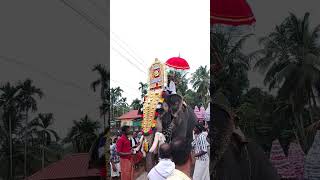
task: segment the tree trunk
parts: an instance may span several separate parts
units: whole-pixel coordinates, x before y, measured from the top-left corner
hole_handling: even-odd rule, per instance
[[[317,104],[316,99],[315,97],[313,88],[311,88],[311,93],[313,102],[313,106],[316,108],[317,108]]]
[[[44,142],[45,144],[44,137],[44,133],[43,131],[42,138],[42,170],[44,167],[44,157],[45,159],[44,152]]]
[[[25,136],[24,151],[24,174],[26,180],[27,178],[27,141],[28,131],[27,133],[28,129],[28,111],[26,111],[25,124],[25,129],[26,127],[25,132]]]
[[[311,104],[312,95],[311,94],[313,93],[309,92],[308,102],[309,104],[309,110],[308,110],[311,121],[311,123],[314,123],[313,116],[313,110],[312,112],[313,108],[312,103]],[[312,89],[311,90],[312,92]]]
[[[10,117],[9,120],[9,133],[10,149],[10,180],[13,180],[13,154],[12,139],[12,119],[14,118]]]
[[[105,116],[105,112],[103,113],[104,125],[104,130],[106,127],[106,121]]]
[[[305,152],[306,149],[306,137],[305,135],[303,122],[302,115],[300,111],[296,113],[296,111],[299,111],[295,109],[295,107],[292,97],[289,99],[291,100],[292,112],[295,124],[296,124],[296,127],[298,131],[298,135],[299,133],[301,138],[302,147]]]

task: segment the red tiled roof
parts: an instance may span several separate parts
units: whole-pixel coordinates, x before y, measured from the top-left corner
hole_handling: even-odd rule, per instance
[[[87,153],[77,153],[79,154],[74,154],[67,156],[63,159],[54,163],[53,163],[41,170],[40,170],[28,178],[28,180],[40,180],[59,179],[74,178],[91,177],[95,177],[100,176],[100,173],[98,169],[88,169],[89,167],[89,154]]]
[[[115,119],[124,120],[130,120],[140,118],[142,117],[142,115],[138,115],[138,110],[132,110],[128,112],[117,118]]]

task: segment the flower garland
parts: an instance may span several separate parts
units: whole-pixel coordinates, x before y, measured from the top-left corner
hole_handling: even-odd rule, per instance
[[[159,114],[156,110],[157,104],[163,101],[162,94],[158,92],[150,92],[150,99],[147,98],[147,99],[144,104],[144,111],[142,116],[143,120],[142,125],[142,132],[144,136],[147,136],[152,134],[156,132],[157,119],[159,115]]]

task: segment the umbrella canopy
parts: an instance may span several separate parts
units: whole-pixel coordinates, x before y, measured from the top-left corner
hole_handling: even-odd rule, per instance
[[[210,3],[210,23],[213,24],[222,24],[235,26],[244,25],[251,25],[256,22],[256,20],[250,7],[246,0],[211,0]]]
[[[289,161],[292,165],[294,169],[294,171],[296,175],[298,180],[303,180],[304,162],[304,157],[305,155],[301,147],[298,143],[292,142],[289,147],[288,157]]]
[[[188,62],[184,59],[180,57],[173,57],[169,59],[168,59],[165,64],[168,66],[178,70],[186,70],[190,69]]]
[[[314,139],[314,141],[306,157],[305,163],[304,176],[306,179],[313,180],[320,179],[320,170],[319,172],[320,166],[320,130],[318,130]]]
[[[276,140],[272,142],[271,154],[270,159],[273,165],[276,169],[281,178],[287,179],[292,178],[296,178],[295,174],[293,173],[293,169],[284,153],[279,141],[280,140]]]

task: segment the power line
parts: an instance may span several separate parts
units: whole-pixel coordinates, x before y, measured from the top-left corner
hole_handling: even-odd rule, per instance
[[[60,0],[62,3],[70,8],[83,18],[89,23],[91,24],[99,30],[102,31],[109,39],[109,35],[105,28],[99,24],[92,18],[84,12],[74,7],[71,3],[66,1],[67,0]],[[139,70],[145,74],[146,74],[146,72],[138,67],[131,61],[121,53],[117,50],[113,48],[114,52],[115,51],[121,56],[129,62]],[[125,48],[123,48],[127,53],[131,55]]]
[[[148,67],[147,66],[147,64],[132,50],[128,44],[119,37],[116,33],[112,32],[113,35],[121,42],[127,46],[130,51],[131,49],[131,52],[137,56],[140,60],[139,60],[135,57],[128,51],[127,51],[125,47],[124,47],[119,43],[115,40],[114,41],[124,50],[133,58],[137,61],[140,65]],[[90,4],[97,8],[99,11],[100,12],[107,17],[111,16],[110,15],[106,13],[106,11],[101,8],[97,3],[92,0],[87,0]]]
[[[145,62],[132,48],[123,40],[119,37],[120,36],[115,33],[116,32],[111,31],[111,32],[117,39],[128,47],[128,49],[132,51],[132,53],[136,55],[138,59],[139,58],[144,64]],[[146,66],[148,65],[146,64],[145,64]]]
[[[134,88],[129,86],[126,84],[119,81],[113,80],[111,78],[111,81],[121,84],[133,90],[138,91],[139,91],[138,88]]]
[[[72,5],[73,4],[65,0],[61,0],[59,1],[63,3],[63,4],[71,9],[75,12],[81,17],[85,19],[89,24],[93,25],[96,29],[100,31],[109,38],[109,33],[103,26],[96,22],[95,21],[93,17],[92,19],[89,15],[82,11],[76,8]]]
[[[117,43],[120,47],[122,49],[130,56],[143,67],[145,68],[148,66],[142,63],[138,60],[125,48],[119,43],[115,40],[116,39],[111,38],[115,43],[116,41],[116,45]]]
[[[105,16],[109,18],[109,16],[104,9],[99,6],[94,0],[87,0],[88,2],[96,8]]]
[[[113,47],[110,47],[115,51],[122,57],[135,67],[141,72],[144,74],[147,74],[146,71],[145,71],[141,69],[135,64],[125,56],[119,51],[117,50]]]
[[[147,67],[147,64],[142,60],[138,60],[141,59],[141,58],[138,59],[132,55],[129,51],[114,39],[111,39],[114,41],[124,50],[134,59],[141,65],[144,67]],[[132,52],[133,53],[135,54],[133,50],[128,46],[130,45],[128,45],[122,40],[113,32],[112,32],[117,39],[128,47],[128,50],[129,48]]]
[[[59,79],[50,74],[51,73],[46,72],[34,67],[33,65],[22,62],[15,58],[8,57],[0,55],[0,62],[1,60],[8,63],[13,63],[17,65],[21,66],[25,68],[28,68],[32,70],[32,72],[35,72],[41,75],[43,76],[41,77],[46,77],[46,78],[57,82],[66,86],[67,86],[80,90],[84,93],[90,96],[87,92],[88,89],[83,88],[77,84],[76,83],[62,80]]]

